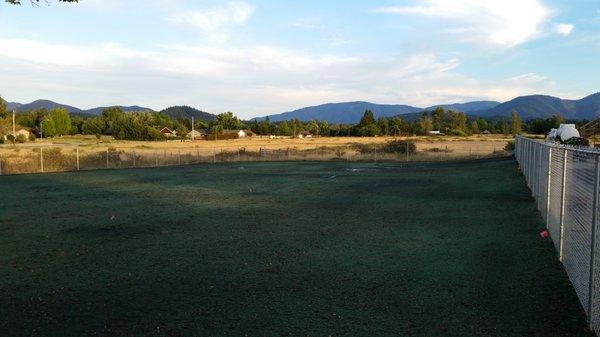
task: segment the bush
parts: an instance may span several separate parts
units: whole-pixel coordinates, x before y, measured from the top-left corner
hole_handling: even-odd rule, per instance
[[[449,153],[453,151],[451,149],[443,148],[431,148],[424,150],[428,152],[439,153]]]
[[[4,144],[6,140],[5,139],[5,135],[1,134],[0,135],[0,144]]]
[[[383,145],[380,151],[387,153],[397,153],[406,154],[408,149],[409,154],[416,154],[416,147],[415,143],[411,141],[399,140],[392,140]]]
[[[29,141],[33,141],[32,142],[36,140],[36,136],[32,133],[30,133],[28,139]]]
[[[16,139],[15,140],[15,136],[11,134],[10,134],[6,136],[7,140],[8,141],[14,144]]]
[[[513,141],[508,141],[504,149],[507,151],[514,151],[515,149],[515,142]]]
[[[27,137],[25,135],[21,134],[19,134],[15,139],[16,142],[19,143],[25,143],[27,141]]]
[[[453,129],[451,130],[450,130],[448,134],[452,136],[457,136],[464,137],[468,136],[468,134],[461,130]]]
[[[350,146],[359,153],[361,154],[365,154],[374,152],[379,150],[379,146],[372,144],[355,143]]]

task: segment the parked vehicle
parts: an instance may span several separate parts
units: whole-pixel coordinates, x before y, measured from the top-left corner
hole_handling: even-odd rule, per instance
[[[588,146],[589,144],[588,140],[581,136],[575,125],[576,124],[561,124],[558,129],[551,129],[546,138],[546,142],[559,143],[564,145],[579,146]]]

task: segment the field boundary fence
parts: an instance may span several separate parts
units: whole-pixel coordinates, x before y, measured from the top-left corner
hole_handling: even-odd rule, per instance
[[[600,231],[598,225],[600,170],[600,151],[595,149],[566,146],[521,137],[517,137],[515,147],[515,155],[540,212],[545,221],[547,230],[557,251],[558,257],[565,269],[588,319],[590,330],[600,331]]]
[[[144,146],[132,148],[121,148],[108,146],[49,145],[43,146],[0,146],[0,175],[77,171],[102,169],[157,167],[209,163],[253,162],[270,161],[341,161],[356,162],[360,161],[381,162],[445,161],[450,160],[487,158],[510,155],[505,147],[506,143],[491,142],[451,144],[451,142],[440,144],[407,142],[396,148],[386,151],[381,144],[357,144],[321,143],[311,148],[303,148],[268,145],[238,146],[234,145],[214,147],[208,145],[200,146],[152,148]]]

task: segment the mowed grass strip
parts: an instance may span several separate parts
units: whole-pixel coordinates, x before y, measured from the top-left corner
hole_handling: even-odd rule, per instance
[[[0,336],[160,335],[171,336],[400,336],[587,336],[584,314],[549,241],[538,237],[543,223],[515,162],[508,159],[456,163],[420,164],[310,163],[253,163],[0,177],[3,194],[0,210]]]

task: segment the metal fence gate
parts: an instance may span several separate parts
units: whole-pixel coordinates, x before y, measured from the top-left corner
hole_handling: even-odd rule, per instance
[[[595,331],[600,331],[600,252],[598,245],[600,232],[598,228],[598,213],[600,173],[600,150],[572,147],[546,143],[517,136],[515,148],[515,155],[538,206],[559,256],[581,303],[588,317],[590,328]]]

